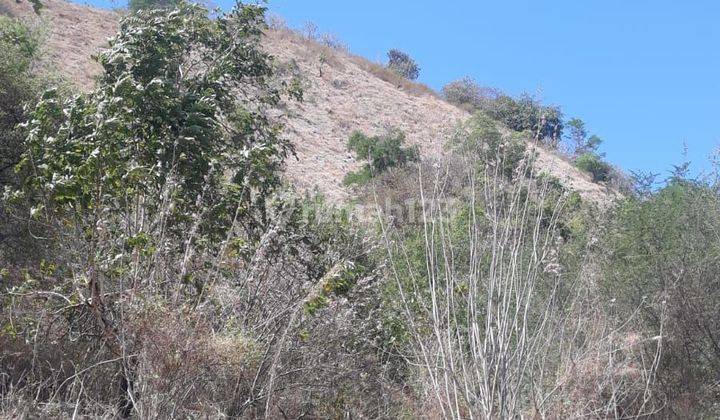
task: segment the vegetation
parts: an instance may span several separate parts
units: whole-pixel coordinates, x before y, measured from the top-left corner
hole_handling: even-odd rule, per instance
[[[614,172],[597,151],[601,139],[589,135],[581,119],[563,120],[560,111],[526,96],[515,99],[464,78],[445,87],[443,97],[473,112],[447,140],[445,153],[422,157],[399,130],[375,137],[355,131],[346,144],[363,166],[343,181],[353,186],[353,207],[336,209],[319,194],[297,193],[283,181],[284,161],[295,152],[275,117],[288,100],[303,100],[300,86],[279,80],[273,60],[261,47],[266,9],[242,4],[217,17],[201,6],[179,1],[173,11],[159,6],[123,17],[118,33],[98,59],[103,71],[92,91],[73,95],[36,70],[42,39],[19,21],[0,17],[0,241],[0,418],[158,418],[718,418],[720,247],[720,176],[690,180],[687,163],[676,167],[671,178],[655,189],[654,176],[640,176],[617,202],[590,200],[538,166],[527,138],[556,146],[563,131],[576,165],[599,182],[613,181]]]
[[[0,181],[4,184],[8,182],[11,175],[8,170],[18,162],[22,132],[17,126],[26,120],[24,106],[31,101],[40,89],[40,83],[32,72],[34,63],[38,55],[39,45],[38,34],[30,30],[19,21],[0,15],[0,140]]]
[[[585,123],[581,120],[577,118],[573,118],[567,122],[567,126],[570,130],[568,142],[569,141],[573,155],[577,156],[588,153],[597,153],[597,149],[603,141],[598,136],[594,135],[588,136],[585,126]]]
[[[402,146],[405,141],[405,135],[401,132],[397,131],[384,136],[377,136],[369,137],[359,132],[355,132],[350,138],[347,145],[349,151],[354,152],[358,159],[368,161],[359,171],[348,173],[343,182],[345,185],[360,184],[364,184],[374,177],[386,171],[391,168],[400,167],[410,162],[419,160],[419,152],[417,147],[412,147],[406,148]]]
[[[527,132],[533,138],[553,147],[557,147],[563,133],[564,126],[562,113],[558,107],[542,105],[539,101],[526,94],[522,95],[518,98],[514,98],[494,89],[481,86],[471,78],[466,78],[451,82],[443,87],[443,95],[446,100],[471,112],[482,111],[491,118],[500,122],[512,130],[519,132]]]
[[[442,89],[443,98],[449,102],[459,106],[471,112],[480,109],[487,108],[490,102],[497,100],[501,93],[495,89],[481,86],[476,81],[468,77],[453,81],[445,85]]]
[[[396,49],[392,49],[387,53],[388,59],[387,68],[393,71],[399,75],[409,80],[416,80],[419,76],[420,69],[417,63],[406,53]]]
[[[638,329],[646,332],[646,337],[663,340],[663,352],[658,368],[659,398],[667,401],[669,415],[673,417],[713,417],[718,416],[715,379],[720,365],[720,354],[716,345],[717,333],[720,329],[717,307],[718,297],[717,277],[719,248],[714,236],[720,227],[720,199],[715,185],[681,178],[673,178],[662,188],[643,199],[631,197],[618,206],[604,236],[604,249],[608,250],[603,266],[603,290],[608,300],[615,302],[613,315],[620,319],[637,319]],[[638,343],[645,352],[650,351],[646,343]]]
[[[610,180],[612,167],[611,169],[610,165],[603,161],[601,157],[595,153],[591,152],[587,152],[578,156],[575,160],[575,166],[582,170],[591,174],[594,182],[606,182]]]
[[[131,11],[136,12],[142,10],[165,9],[172,9],[176,7],[180,4],[180,0],[129,0],[128,7]]]
[[[13,169],[20,161],[25,130],[21,125],[28,120],[27,106],[32,106],[46,83],[34,73],[40,47],[40,37],[38,32],[28,28],[18,20],[0,16],[0,194],[7,188],[16,188],[20,180]],[[12,222],[11,209],[6,206],[0,206],[0,240],[4,245],[0,253],[17,256],[33,254],[29,250],[34,248],[29,241],[27,230],[19,223]],[[23,211],[27,209],[26,203],[17,203],[13,206],[15,211]]]
[[[10,417],[127,416],[148,417],[266,416],[311,411],[321,417],[333,417],[351,403],[372,414],[384,396],[377,386],[360,375],[362,363],[375,357],[354,334],[364,313],[360,304],[350,311],[336,300],[356,300],[355,285],[372,282],[375,271],[360,233],[346,214],[327,207],[321,199],[297,199],[279,182],[283,159],[292,150],[266,112],[280,100],[269,58],[258,46],[264,26],[264,8],[244,5],[212,20],[204,7],[182,3],[176,13],[159,10],[126,17],[109,49],[98,57],[104,71],[95,91],[66,98],[54,88],[44,92],[29,116],[17,172],[21,182],[7,190],[3,207],[32,231],[33,247],[46,247],[52,251],[23,262],[3,253],[0,347],[2,351],[1,407]],[[349,385],[365,387],[361,403],[342,393]],[[322,373],[326,362],[339,369]],[[254,92],[239,98],[236,91]],[[181,70],[194,65],[192,74]]]

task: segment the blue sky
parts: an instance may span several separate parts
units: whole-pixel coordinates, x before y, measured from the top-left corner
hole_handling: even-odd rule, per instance
[[[384,60],[387,49],[398,48],[411,54],[422,67],[420,81],[438,89],[449,81],[468,75],[485,85],[496,87],[512,94],[526,92],[539,94],[545,102],[560,105],[567,117],[582,117],[591,132],[604,139],[602,150],[610,161],[627,170],[645,170],[664,174],[683,159],[682,152],[685,143],[695,172],[709,168],[708,156],[720,143],[720,16],[720,0],[470,0],[438,2],[425,0],[381,1],[271,0],[268,7],[296,28],[311,20],[324,32],[333,33],[346,42],[354,53],[376,60]],[[234,3],[228,0],[214,0],[223,8]]]

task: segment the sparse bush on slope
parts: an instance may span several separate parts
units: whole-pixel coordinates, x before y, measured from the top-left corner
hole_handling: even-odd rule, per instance
[[[518,98],[514,98],[494,89],[483,87],[469,77],[448,83],[443,88],[443,95],[446,100],[469,111],[481,111],[493,119],[502,123],[512,130],[519,132],[527,132],[533,138],[553,147],[557,147],[562,136],[564,126],[562,113],[558,107],[544,105],[529,95],[523,94]]]
[[[387,68],[393,71],[399,75],[409,80],[416,80],[419,76],[420,69],[417,63],[405,52],[396,49],[392,49],[387,53],[388,59]]]
[[[489,102],[497,100],[501,94],[498,90],[491,88],[480,86],[476,81],[466,76],[465,78],[453,81],[445,85],[442,89],[443,98],[450,103],[457,105],[470,112],[487,107]]]
[[[540,102],[525,93],[516,99],[506,95],[502,95],[496,100],[484,104],[481,110],[492,118],[501,122],[511,129],[520,132],[527,131],[532,137],[552,147],[557,147],[562,135],[563,129],[562,113],[558,107],[542,105]]]
[[[165,9],[171,9],[176,8],[180,4],[180,0],[129,0],[128,5],[129,9],[134,12],[142,10]]]
[[[595,153],[591,152],[587,152],[578,156],[575,160],[575,166],[580,169],[591,174],[594,182],[606,182],[611,179],[612,169],[610,165],[603,161],[601,157]]]
[[[360,184],[366,183],[372,178],[386,171],[391,168],[400,167],[410,162],[419,160],[419,152],[417,147],[403,147],[405,140],[405,134],[397,131],[384,136],[375,136],[369,137],[359,132],[355,132],[350,138],[347,145],[348,149],[356,154],[357,158],[361,160],[368,161],[359,171],[348,173],[343,181],[345,185]]]
[[[455,134],[449,145],[456,152],[472,156],[475,163],[491,168],[500,168],[500,173],[511,179],[519,167],[527,168],[527,165],[521,165],[524,159],[529,158],[524,139],[515,135],[504,137],[497,128],[497,123],[482,112],[478,112],[465,122]]]

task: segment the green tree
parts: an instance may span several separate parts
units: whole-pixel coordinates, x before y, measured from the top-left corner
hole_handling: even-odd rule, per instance
[[[176,293],[203,293],[196,273],[212,261],[194,259],[200,252],[218,250],[229,232],[244,231],[246,240],[256,242],[268,223],[266,200],[281,185],[280,172],[284,158],[292,149],[266,115],[266,108],[277,103],[281,93],[274,87],[271,60],[259,44],[265,27],[264,8],[240,4],[225,15],[211,18],[206,8],[182,2],[174,12],[154,10],[124,18],[108,49],[98,57],[104,71],[95,90],[64,100],[54,89],[45,92],[28,118],[25,149],[16,168],[23,180],[19,188],[6,194],[8,200],[26,200],[31,206],[29,217],[53,228],[54,239],[66,249],[64,265],[54,273],[53,290],[65,292],[84,303],[68,307],[83,311],[93,329],[92,335],[111,355],[126,354],[134,333],[124,322],[116,298],[142,284]],[[133,366],[125,364],[120,371],[121,413],[128,416],[132,408]],[[145,266],[158,267],[162,261],[170,266],[150,269],[141,277],[129,275]],[[155,284],[160,269],[172,273],[168,280]]]
[[[260,202],[280,183],[278,171],[285,156],[292,151],[290,144],[281,139],[262,111],[263,107],[277,102],[280,94],[270,84],[272,69],[267,55],[260,50],[259,41],[263,28],[263,8],[244,5],[215,20],[210,19],[206,8],[182,3],[177,13],[154,11],[141,16],[130,16],[121,23],[120,32],[111,42],[110,49],[98,58],[104,70],[98,89],[63,102],[54,90],[46,92],[31,115],[26,151],[18,168],[26,174],[24,192],[34,198],[37,211],[50,215],[84,214],[85,210],[114,212],[123,209],[139,195],[157,198],[171,183],[176,204],[173,208],[173,220],[182,229],[188,214],[199,211],[220,212],[204,227],[222,229],[229,223],[228,215],[239,211],[248,216],[256,209],[259,222],[263,220]],[[251,87],[259,94],[240,100],[236,92]],[[225,181],[230,170],[230,183]]]
[[[574,155],[577,156],[587,153],[597,153],[597,150],[602,141],[598,136],[594,135],[588,136],[584,121],[577,118],[573,118],[566,123],[570,130],[569,139],[568,139]]]

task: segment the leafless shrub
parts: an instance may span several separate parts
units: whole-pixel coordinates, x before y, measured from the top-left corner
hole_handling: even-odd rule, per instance
[[[441,418],[581,417],[622,418],[649,415],[657,411],[651,392],[663,339],[644,337],[633,333],[631,319],[618,326],[601,311],[589,315],[588,309],[600,304],[593,296],[591,282],[583,283],[564,275],[557,259],[557,248],[560,242],[556,227],[565,205],[564,198],[550,195],[548,183],[538,183],[525,176],[531,161],[527,158],[516,167],[514,179],[510,179],[498,169],[504,165],[478,166],[470,159],[465,161],[463,176],[469,188],[464,201],[468,213],[465,233],[458,236],[453,217],[457,212],[449,206],[444,186],[451,173],[447,165],[438,165],[436,170],[419,174],[424,246],[424,268],[418,270],[410,259],[412,253],[386,224],[383,230],[390,262],[389,272],[396,284],[411,342],[405,355],[410,365],[419,367],[420,399]]]

